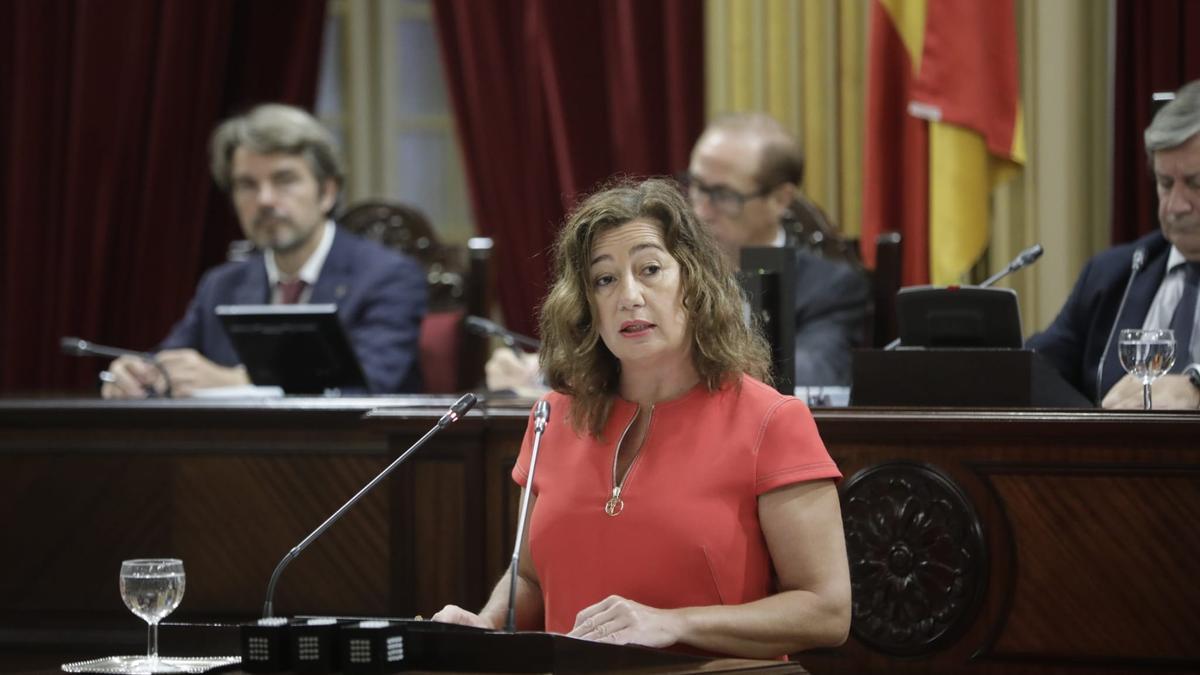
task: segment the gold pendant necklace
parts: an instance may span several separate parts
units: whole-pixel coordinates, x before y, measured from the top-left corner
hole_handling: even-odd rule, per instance
[[[611,495],[604,505],[604,512],[611,517],[615,517],[623,511],[624,505],[620,495],[624,486],[628,480],[633,467],[640,456],[641,450],[645,443],[644,435],[635,454],[620,481],[617,480],[617,470],[621,447],[629,431],[637,421],[641,408],[626,427],[619,440],[614,451],[614,456],[612,468],[612,479],[613,487]],[[651,405],[649,415],[651,420],[654,407]],[[648,433],[649,421],[646,428]]]

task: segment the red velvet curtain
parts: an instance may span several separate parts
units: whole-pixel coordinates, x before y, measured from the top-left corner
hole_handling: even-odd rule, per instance
[[[508,327],[523,333],[535,333],[537,306],[544,294],[549,273],[549,248],[565,212],[584,194],[615,174],[636,175],[671,174],[686,167],[691,146],[703,127],[703,7],[700,0],[574,0],[566,3],[555,0],[434,0],[442,54],[455,112],[479,232],[494,239],[494,266],[498,271],[496,290]]]
[[[139,349],[151,349],[181,315],[203,270],[223,259],[227,243],[240,235],[232,211],[209,177],[206,141],[211,130],[223,116],[264,100],[278,100],[310,107],[314,101],[325,12],[325,0],[206,0],[200,3],[159,0],[15,0],[0,4],[0,188],[0,391],[8,394],[93,388],[101,361],[64,357],[57,347],[61,335],[77,335],[100,342]]]
[[[1118,0],[1116,7],[1116,58],[1112,211],[1111,237],[1114,244],[1131,241],[1158,228],[1156,194],[1143,143],[1143,132],[1152,119],[1151,95],[1155,92],[1174,91],[1184,84],[1200,77],[1200,44],[1195,35],[1200,26],[1200,0]]]

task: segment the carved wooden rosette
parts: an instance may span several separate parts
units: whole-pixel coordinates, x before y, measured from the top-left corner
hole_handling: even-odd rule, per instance
[[[864,469],[844,482],[841,497],[853,592],[852,635],[869,648],[889,654],[914,656],[928,653],[951,644],[973,621],[987,583],[987,558],[981,524],[972,505],[950,477],[928,465],[904,462],[889,462]]]

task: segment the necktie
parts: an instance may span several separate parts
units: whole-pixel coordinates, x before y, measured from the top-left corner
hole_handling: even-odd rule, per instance
[[[1172,372],[1181,372],[1184,367],[1193,362],[1193,357],[1190,351],[1191,341],[1195,326],[1196,309],[1198,292],[1200,288],[1200,262],[1187,262],[1184,289],[1172,320],[1171,325],[1176,341],[1176,360]]]
[[[289,281],[282,281],[278,282],[278,286],[280,293],[280,304],[296,304],[305,286],[305,282],[301,279],[297,279]]]

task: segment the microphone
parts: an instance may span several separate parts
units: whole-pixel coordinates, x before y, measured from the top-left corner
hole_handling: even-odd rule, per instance
[[[65,336],[60,339],[60,347],[65,354],[73,356],[95,356],[115,358],[127,356],[143,360],[157,368],[164,379],[165,387],[163,397],[171,398],[171,381],[169,375],[153,353],[137,351],[97,344],[81,338],[72,336]]]
[[[528,336],[514,332],[496,323],[478,316],[470,315],[464,319],[465,326],[471,331],[479,335],[497,337],[509,348],[514,348],[517,344],[535,350],[540,349],[540,341]]]
[[[1043,248],[1040,244],[1036,244],[1022,251],[1010,262],[1006,268],[993,275],[980,284],[979,287],[984,288],[990,287],[999,280],[1016,271],[1031,264],[1040,258],[1044,252]]]
[[[978,288],[987,288],[1006,276],[1035,262],[1042,256],[1044,249],[1040,244],[1035,244],[1019,253],[1004,269],[991,276],[978,285]],[[882,348],[887,351],[896,349],[901,344],[901,340],[898,336]]]
[[[365,495],[436,433],[452,423],[462,418],[476,403],[476,395],[467,393],[457,400],[429,431],[393,461],[310,534],[288,552],[278,564],[270,578],[264,608],[263,618],[273,618],[273,597],[276,585],[283,569]]]
[[[1145,248],[1141,247],[1134,252],[1132,258],[1130,274],[1123,292],[1112,327],[1109,333],[1097,367],[1096,378],[1096,404],[1101,405],[1102,385],[1102,379],[1105,362],[1115,335],[1134,280],[1145,262],[1146,252]]]
[[[548,402],[543,399],[536,404],[535,409],[534,429],[535,433],[532,448],[528,478],[520,507],[518,521],[518,529],[516,535],[516,541],[511,559],[510,574],[509,604],[505,631],[511,633],[515,631],[515,615],[516,591],[521,545],[523,540],[530,499],[533,488],[534,475],[541,439],[549,418],[550,406]]]

